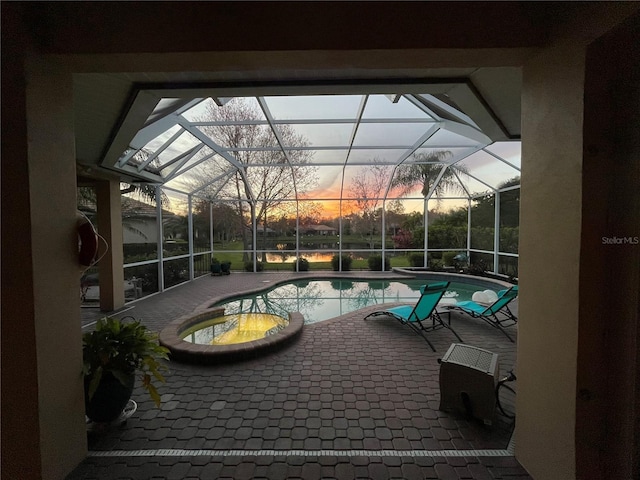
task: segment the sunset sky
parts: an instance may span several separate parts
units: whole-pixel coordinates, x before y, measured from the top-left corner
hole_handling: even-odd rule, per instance
[[[275,137],[279,147],[292,152],[306,152],[307,165],[318,167],[308,175],[318,176],[315,186],[301,193],[299,197],[322,202],[325,217],[337,217],[340,195],[347,199],[353,196],[352,183],[355,176],[381,174],[370,165],[387,165],[382,189],[377,195],[385,195],[394,166],[420,156],[445,151],[449,152],[447,163],[453,163],[467,171],[468,175],[460,176],[465,191],[472,195],[490,191],[506,181],[520,175],[520,142],[482,143],[483,135],[469,118],[455,110],[442,119],[432,112],[453,108],[430,95],[402,95],[396,103],[386,95],[336,95],[255,97],[235,98],[220,106],[210,98],[183,113],[179,122],[156,138],[146,138],[142,133],[132,143],[144,145],[146,152],[160,152],[152,156],[155,166],[167,165],[166,173],[180,171],[165,183],[169,187],[184,192],[192,190],[198,181],[205,181],[203,166],[211,164],[214,178],[226,182],[234,155],[248,155],[251,150],[263,148],[259,143],[229,145],[224,135],[211,137],[203,143],[203,133],[208,136],[223,128],[208,125],[224,125],[215,112],[245,113],[248,117],[230,119],[250,131],[268,133],[271,127],[276,134],[258,136],[251,142],[268,141],[266,148],[273,148]],[[416,200],[404,201],[406,212],[422,211],[423,203],[419,185],[409,196]],[[429,205],[429,208],[449,208],[467,204],[464,199]],[[172,209],[183,209],[187,197],[171,193]],[[212,192],[219,191],[219,187],[211,185]],[[348,205],[343,201],[343,215]],[[189,180],[192,173],[200,176]],[[398,196],[389,191],[389,198]],[[288,156],[288,162],[298,157]],[[433,111],[424,105],[433,105]],[[197,152],[186,157],[191,150]],[[175,161],[184,156],[185,161]]]

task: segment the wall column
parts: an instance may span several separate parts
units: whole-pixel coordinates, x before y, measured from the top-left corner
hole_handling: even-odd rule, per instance
[[[2,68],[2,138],[1,147],[2,173],[0,177],[2,193],[1,224],[2,239],[0,243],[2,268],[1,273],[1,375],[1,473],[4,478],[19,478],[23,480],[39,480],[42,467],[39,453],[40,441],[37,351],[35,333],[34,274],[32,260],[30,187],[32,182],[29,175],[26,109],[26,89],[23,66],[25,59],[25,48],[30,47],[30,40],[21,27],[21,18],[16,11],[2,5],[2,56],[7,59]]]
[[[100,246],[98,256],[100,258],[99,267],[100,309],[105,312],[116,310],[125,305],[124,288],[123,255],[123,244],[120,184],[118,180],[98,181],[96,185],[97,201],[97,212],[98,216],[97,225],[99,234],[106,240],[108,247],[105,246],[103,241],[98,242]]]
[[[40,455],[42,479],[60,479],[70,472],[86,455],[87,446],[83,388],[80,307],[80,278],[82,269],[78,261],[76,222],[76,172],[73,106],[72,75],[42,57],[33,57],[27,75],[27,109],[29,190],[33,276],[33,294],[35,339],[37,354],[38,410],[40,449],[27,455]]]
[[[519,263],[520,292],[517,376],[518,380],[516,440],[516,457],[536,480],[575,479],[575,424],[579,302],[579,282],[582,200],[582,149],[583,89],[585,53],[583,48],[572,46],[547,48],[526,64],[523,71],[522,114],[522,166]]]

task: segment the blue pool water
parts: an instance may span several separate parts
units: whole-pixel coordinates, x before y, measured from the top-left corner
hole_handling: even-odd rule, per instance
[[[398,302],[410,304],[415,303],[420,295],[420,286],[430,282],[420,279],[394,280],[356,280],[334,279],[332,280],[301,280],[279,285],[266,290],[239,298],[234,298],[211,305],[217,307],[224,306],[226,314],[247,313],[268,313],[287,317],[289,312],[301,312],[305,319],[305,324],[311,324],[352,312],[372,305]],[[459,301],[470,300],[474,292],[485,290],[487,286],[451,282],[448,290],[444,297]]]

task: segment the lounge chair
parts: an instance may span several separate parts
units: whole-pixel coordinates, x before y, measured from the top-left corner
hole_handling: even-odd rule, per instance
[[[388,316],[394,318],[403,324],[408,326],[413,330],[424,338],[434,352],[437,351],[427,337],[428,332],[444,327],[448,329],[462,342],[462,340],[456,332],[450,327],[450,316],[448,324],[444,322],[441,317],[442,313],[450,314],[450,312],[438,312],[438,303],[446,291],[450,282],[439,282],[421,286],[421,296],[418,300],[415,306],[408,305],[393,307],[384,310],[376,311],[366,316],[365,320],[371,317],[378,316]]]
[[[508,289],[498,292],[498,298],[491,305],[485,305],[472,301],[464,301],[458,302],[454,305],[448,305],[447,308],[452,309],[457,309],[476,318],[480,318],[501,331],[513,342],[514,340],[504,328],[511,326],[517,323],[517,318],[509,309],[508,304],[516,298],[518,294],[518,286],[514,286]]]

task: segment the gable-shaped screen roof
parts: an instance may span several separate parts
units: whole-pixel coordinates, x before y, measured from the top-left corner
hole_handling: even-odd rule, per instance
[[[347,196],[346,185],[374,168],[381,179],[377,188],[379,198],[421,198],[427,194],[442,197],[472,197],[519,183],[520,167],[520,142],[516,140],[497,141],[482,131],[475,120],[455,104],[446,94],[418,93],[278,94],[259,96],[207,96],[190,97],[181,92],[181,97],[159,97],[137,131],[128,141],[125,151],[109,148],[103,160],[102,165],[145,182],[160,184],[173,190],[210,199],[231,199],[241,197],[248,200],[259,200],[269,195],[264,187],[255,187],[254,176],[269,177],[263,184],[287,186],[290,191],[284,196],[293,199],[333,199]],[[414,165],[428,165],[447,172],[443,177],[456,184],[429,192],[399,188],[399,177]],[[239,193],[237,179],[241,178],[244,188]]]

